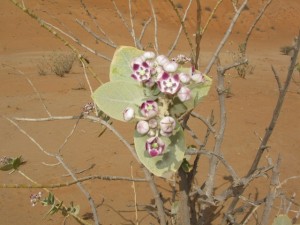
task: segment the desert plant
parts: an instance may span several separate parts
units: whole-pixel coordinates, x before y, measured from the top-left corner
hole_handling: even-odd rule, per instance
[[[66,74],[67,74],[71,71],[73,64],[77,57],[76,56],[74,53],[53,53],[49,60],[50,60],[50,68],[51,72],[52,72],[58,76],[62,77]]]
[[[16,171],[34,184],[30,185],[4,184],[0,188],[45,188],[49,194],[43,201],[39,193],[31,196],[31,204],[40,203],[50,208],[48,214],[62,213],[65,218],[72,217],[81,224],[90,224],[80,216],[79,207],[73,205],[65,206],[48,188],[67,187],[76,184],[85,197],[91,209],[94,224],[98,225],[102,224],[96,204],[84,182],[88,180],[125,181],[133,183],[135,220],[131,224],[139,224],[138,214],[139,208],[136,197],[136,182],[147,182],[152,193],[154,205],[146,205],[147,212],[155,218],[152,220],[162,225],[173,224],[198,224],[202,225],[211,224],[218,218],[221,224],[246,224],[257,209],[261,207],[261,216],[257,219],[259,224],[264,225],[269,224],[271,212],[275,200],[284,194],[282,187],[284,182],[279,182],[280,156],[274,164],[269,155],[267,164],[262,164],[261,160],[268,148],[269,140],[276,125],[294,70],[300,46],[300,37],[293,47],[293,53],[285,82],[281,83],[277,71],[273,68],[279,94],[272,117],[250,166],[246,175],[241,175],[225,158],[222,145],[225,136],[227,119],[226,102],[231,86],[226,85],[226,73],[232,69],[237,69],[241,77],[245,76],[247,69],[246,51],[248,39],[257,22],[271,1],[267,1],[246,35],[246,40],[239,50],[239,55],[233,59],[232,63],[226,65],[221,63],[220,53],[241,14],[245,9],[248,1],[232,1],[235,11],[229,27],[203,72],[199,71],[200,63],[200,45],[208,24],[215,15],[216,8],[223,2],[219,0],[202,30],[201,1],[197,0],[195,41],[191,40],[185,21],[191,2],[187,7],[182,17],[174,1],[168,0],[178,18],[180,26],[178,38],[183,30],[190,53],[190,58],[180,54],[172,60],[169,58],[178,42],[177,37],[166,56],[160,53],[163,47],[158,40],[158,22],[154,3],[150,0],[151,18],[142,24],[141,29],[136,29],[134,23],[136,16],[132,9],[132,1],[128,1],[128,21],[115,2],[112,1],[114,9],[131,37],[133,46],[117,46],[99,25],[82,0],[81,5],[89,17],[96,25],[101,36],[94,33],[85,22],[77,21],[78,24],[100,42],[113,49],[114,54],[112,58],[83,44],[75,37],[44,21],[20,3],[10,0],[18,7],[33,18],[75,52],[67,56],[60,55],[53,57],[52,71],[60,77],[71,70],[75,57],[81,62],[84,74],[93,99],[98,108],[92,103],[86,104],[80,115],[70,116],[53,116],[48,110],[42,98],[40,99],[48,115],[44,118],[5,118],[34,144],[41,152],[55,160],[72,176],[73,182],[58,184],[38,184],[21,170],[22,162],[19,158],[7,157],[0,160],[5,171]],[[143,174],[143,178],[134,178],[132,172],[130,177],[99,175],[78,178],[77,174],[68,166],[61,151],[74,133],[81,120],[91,121],[105,127],[104,131],[109,130],[121,141],[140,167]],[[62,144],[54,153],[48,151],[31,135],[25,131],[17,121],[36,121],[75,120],[76,122]],[[75,47],[69,44],[63,37],[64,35],[70,38],[77,44],[106,61],[110,61],[109,81],[94,91],[91,87],[87,72],[97,78],[87,62]],[[218,126],[213,112],[208,119],[193,111],[207,93],[215,81],[219,110]],[[270,177],[268,193],[260,199],[247,198],[243,195],[251,184],[264,175]],[[110,117],[125,122],[131,121],[135,122],[133,138],[134,145],[130,144],[121,134],[110,121]],[[154,23],[154,32],[153,51],[145,51],[143,40],[145,31],[152,19]],[[225,168],[229,185],[218,190],[216,183],[219,164]],[[207,132],[202,136],[199,130],[195,131],[187,124],[191,119],[204,125]],[[201,156],[208,157],[207,173],[198,170]],[[157,184],[158,179],[171,189],[164,193]],[[197,144],[186,146],[185,138],[188,134]],[[197,177],[204,177],[203,184],[198,184]],[[273,222],[280,225],[282,216]],[[216,64],[215,76],[210,73]],[[212,146],[207,145],[209,141],[213,142]],[[140,30],[140,35],[136,34]]]

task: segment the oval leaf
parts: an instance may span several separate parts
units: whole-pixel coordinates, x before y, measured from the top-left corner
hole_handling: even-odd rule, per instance
[[[142,55],[143,55],[144,51],[138,49],[133,47],[127,46],[121,46],[115,51],[110,67],[110,80],[113,81],[117,81],[121,80],[126,81],[132,81],[133,79],[131,76],[132,72],[131,65],[133,59]]]
[[[166,150],[165,148],[164,154],[155,157],[151,157],[148,153],[145,148],[145,143],[149,137],[146,135],[142,136],[135,132],[134,137],[134,142],[136,150],[138,157],[144,166],[152,173],[157,176],[164,177],[166,178],[171,176],[175,172],[179,169],[184,158],[185,154],[185,145],[184,134],[182,128],[180,127],[176,134],[170,137],[171,138],[165,137],[159,137],[164,141],[166,145]]]
[[[287,215],[283,214],[279,215],[274,219],[274,220],[272,225],[292,225],[292,221],[291,220]]]
[[[115,119],[122,121],[124,121],[123,114],[124,110],[128,107],[132,107],[137,114],[139,111],[139,107],[145,99],[144,89],[139,83],[135,82],[114,81],[116,82],[108,82],[101,86],[93,93],[92,97],[96,104],[99,108],[101,110],[106,114]]]

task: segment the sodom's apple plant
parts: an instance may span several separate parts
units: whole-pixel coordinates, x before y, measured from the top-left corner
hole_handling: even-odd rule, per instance
[[[210,78],[204,74],[196,70],[191,66],[186,68],[182,66],[188,58],[180,56],[170,61],[165,55],[156,55],[152,52],[145,52],[133,47],[122,46],[117,49],[114,55],[110,68],[110,82],[99,87],[93,94],[93,98],[98,107],[105,113],[111,117],[118,120],[128,122],[135,122],[134,143],[137,155],[142,164],[151,172],[157,176],[167,177],[178,170],[185,156],[186,149],[183,129],[180,123],[180,118],[195,107],[208,92],[212,82]]]

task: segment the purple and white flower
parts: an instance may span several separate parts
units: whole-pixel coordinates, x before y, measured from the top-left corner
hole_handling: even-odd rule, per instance
[[[180,86],[180,81],[179,76],[178,74],[172,75],[166,72],[164,72],[157,82],[159,88],[162,93],[170,94],[172,95],[176,93],[179,90]]]
[[[144,82],[149,80],[151,77],[151,63],[145,60],[143,60],[143,56],[142,58],[137,58],[133,61],[132,66],[133,74],[131,74],[131,77],[136,80],[140,82]]]
[[[32,205],[33,206],[34,206],[41,200],[42,194],[43,193],[39,192],[36,194],[31,194],[30,197],[30,201]]]
[[[135,115],[134,109],[130,107],[127,107],[123,112],[123,117],[125,121],[129,121],[133,119]]]
[[[147,134],[149,130],[149,125],[147,121],[142,121],[142,120],[138,122],[136,128],[137,132],[142,135]]]
[[[165,144],[161,138],[157,137],[150,137],[146,142],[145,146],[146,150],[152,158],[153,157],[154,157],[162,154],[165,148]]]
[[[152,100],[148,100],[144,102],[143,102],[140,107],[141,113],[142,115],[148,119],[153,117],[157,115],[158,113],[158,106],[157,102],[156,102]]]
[[[160,133],[162,136],[166,136],[168,137],[172,135],[173,134],[173,130],[174,130],[176,126],[176,122],[173,117],[167,116],[163,118],[160,122]]]
[[[189,100],[191,97],[191,91],[188,87],[184,86],[182,87],[181,88],[177,94],[177,95],[180,100],[181,101],[183,102]]]

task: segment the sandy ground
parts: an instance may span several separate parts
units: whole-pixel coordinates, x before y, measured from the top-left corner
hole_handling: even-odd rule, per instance
[[[31,81],[41,96],[51,115],[56,116],[80,115],[82,106],[91,101],[90,92],[79,63],[75,62],[71,72],[63,77],[56,76],[47,69],[45,63],[56,54],[70,51],[64,44],[47,31],[43,29],[31,18],[7,0],[1,0],[0,5],[0,129],[0,156],[21,156],[28,162],[20,168],[22,172],[39,183],[59,183],[71,181],[71,177],[61,176],[67,173],[57,162],[55,158],[45,154],[4,117],[31,117],[36,118],[48,116],[40,100],[27,79]],[[226,77],[232,96],[226,100],[228,122],[222,149],[225,157],[229,161],[240,176],[244,175],[251,164],[254,155],[271,117],[278,95],[277,85],[271,70],[271,64],[277,70],[283,83],[290,59],[286,56],[280,54],[279,48],[291,44],[300,27],[300,0],[274,0],[272,4],[255,29],[249,43],[248,55],[253,72],[242,79],[237,76],[235,71],[229,71]],[[110,131],[98,137],[103,127],[88,121],[81,121],[73,134],[61,151],[62,156],[70,169],[79,171],[94,165],[93,168],[79,175],[113,175],[143,177],[142,171],[128,151]],[[271,155],[275,161],[279,153],[282,158],[280,180],[300,174],[299,158],[300,106],[300,88],[296,83],[292,82],[277,125],[269,143],[270,148],[266,156]],[[71,34],[92,49],[112,57],[114,50],[102,43],[98,43],[76,23],[75,18],[84,21],[96,31],[96,26],[80,5],[80,1],[63,0],[57,1],[29,0],[24,3],[39,16],[54,25]],[[95,180],[83,183],[94,199],[103,224],[134,224],[134,195],[131,182],[111,182]],[[58,215],[42,218],[48,209],[41,206],[30,207],[29,195],[41,189],[0,189],[0,225],[18,225],[63,224],[63,218]],[[56,153],[73,128],[75,121],[53,121],[49,122],[18,122],[19,126],[29,134],[49,153]],[[132,40],[113,8],[111,1],[96,1],[88,0],[86,5],[104,30],[117,45],[132,45]],[[205,68],[229,24],[234,12],[230,1],[225,1],[217,12],[202,40],[201,69]],[[251,23],[257,14],[262,1],[254,0],[249,3],[249,8],[244,11],[221,55],[221,63],[226,64],[232,61],[238,45],[245,37]],[[160,1],[156,6],[159,27],[158,36],[160,53],[166,53],[174,39],[179,27],[176,15],[170,8],[167,1]],[[84,196],[76,186],[53,190],[56,196],[67,204],[71,201],[81,206],[80,215],[91,213],[89,206]],[[92,68],[103,82],[108,81],[109,62],[92,54],[66,38],[89,60]],[[214,109],[217,126],[219,121],[216,88],[215,82],[210,94],[196,111],[207,118]],[[147,5],[147,1],[134,1],[133,10],[140,12],[135,15],[135,25],[138,35],[141,30],[141,26],[149,17],[151,10]],[[136,196],[139,204],[144,205],[151,203],[152,194],[147,184],[136,183]],[[18,171],[10,174],[0,172],[0,184],[30,184]],[[113,121],[116,127],[126,139],[132,142],[133,125]],[[300,195],[299,180],[293,180],[283,187],[288,196],[295,192],[297,203]],[[192,35],[195,31],[195,1],[187,18],[187,30]],[[202,157],[199,168],[198,183],[201,184],[206,177],[207,159]],[[173,56],[180,53],[189,54],[189,48],[183,34]],[[217,1],[203,2],[203,25]],[[150,51],[153,44],[153,22],[145,35],[144,42]],[[261,178],[252,189],[258,188],[258,196],[263,196],[267,189],[263,184],[270,182],[265,178]],[[145,212],[138,212],[140,224],[155,224],[154,219]],[[205,133],[205,128],[199,121],[191,120],[190,124],[202,138]],[[217,191],[227,184],[223,177],[225,169],[221,168],[218,172],[218,186]],[[166,197],[170,196],[170,187],[158,179],[159,187]],[[117,1],[121,11],[128,17],[127,2]],[[92,89],[96,89],[99,85],[98,81],[90,77]],[[178,6],[185,8],[188,1],[178,1]],[[209,75],[215,79],[217,73],[213,69]],[[279,203],[275,203],[274,212],[278,212]],[[46,70],[47,75],[41,75],[41,67]],[[299,81],[300,74],[295,73],[294,78]],[[66,224],[76,224],[73,220],[68,220]],[[207,148],[213,145],[212,137]],[[192,139],[188,137],[188,143],[193,144]],[[262,163],[267,163],[264,157]]]

